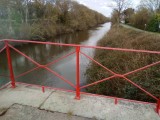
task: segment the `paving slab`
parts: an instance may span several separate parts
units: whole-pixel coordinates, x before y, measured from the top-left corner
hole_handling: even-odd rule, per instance
[[[92,119],[82,117],[74,116],[71,114],[64,114],[56,112],[51,112],[43,110],[39,110],[39,109],[33,107],[21,105],[15,104],[14,105],[10,107],[6,113],[2,116],[0,116],[0,120],[90,120]]]
[[[53,111],[57,111],[63,113],[67,113],[71,112],[75,115],[91,118],[101,119],[110,120],[160,120],[160,119],[159,115],[155,112],[155,105],[146,105],[142,104],[119,101],[119,104],[115,105],[113,99],[104,98],[96,96],[92,96],[84,95],[81,96],[81,100],[76,100],[74,99],[75,95],[73,93],[69,93],[60,91],[56,91],[51,95],[41,107],[43,109]]]
[[[16,88],[14,88],[14,89],[9,86],[6,88],[1,90],[0,93],[0,114],[4,114],[2,113],[7,110],[10,106],[16,103],[20,104],[27,105],[35,107],[40,107],[43,103],[52,92],[55,92],[52,90],[46,90],[46,92],[44,93],[42,93],[41,88],[27,86],[25,85],[18,85],[18,83]]]
[[[17,84],[17,86],[15,89],[8,87],[4,89],[0,90],[0,108],[1,116],[6,115],[7,112],[11,110],[11,112],[15,110],[15,111],[23,111],[23,109],[27,109],[27,111],[30,111],[26,108],[22,108],[22,110],[18,107],[18,109],[12,109],[12,106],[15,104],[25,105],[46,111],[64,113],[68,115],[73,115],[80,116],[83,118],[97,119],[99,120],[103,119],[104,120],[160,120],[160,116],[155,112],[155,105],[149,104],[132,103],[127,101],[122,101],[124,100],[118,101],[117,105],[114,104],[114,100],[112,99],[97,96],[81,95],[81,100],[76,100],[75,98],[75,94],[73,93],[66,92],[57,90],[45,89],[45,93],[42,92],[41,88],[26,86],[28,85]],[[30,117],[25,111],[19,114],[24,114],[25,117],[26,115],[27,120],[33,120],[32,113]],[[15,116],[18,115],[18,113],[15,113]],[[1,117],[0,118],[0,120],[4,120]],[[50,119],[48,118],[46,117],[46,119]],[[20,120],[22,119],[18,119],[16,120]],[[39,114],[38,112],[36,115]]]

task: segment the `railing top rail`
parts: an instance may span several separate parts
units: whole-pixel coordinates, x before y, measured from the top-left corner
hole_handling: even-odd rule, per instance
[[[156,65],[160,63],[160,61],[156,62],[151,64],[135,70],[124,74],[117,74],[116,72],[112,71],[97,61],[93,59],[84,53],[80,51],[80,47],[83,48],[90,48],[97,49],[114,51],[127,52],[143,53],[160,54],[160,51],[141,50],[132,49],[114,48],[110,47],[92,46],[83,45],[73,44],[56,43],[52,42],[30,41],[32,40],[19,40],[7,39],[3,40],[0,40],[0,43],[3,42],[6,44],[0,49],[0,53],[4,50],[6,49],[8,64],[8,66],[10,71],[10,75],[8,76],[0,75],[1,76],[6,77],[10,77],[12,87],[15,88],[15,78],[25,75],[39,68],[42,68],[55,75],[62,80],[67,83],[71,86],[76,89],[76,99],[80,99],[80,90],[87,87],[92,86],[105,81],[110,80],[113,78],[122,78],[133,85],[138,88],[145,93],[154,99],[158,101],[156,110],[157,110],[158,113],[160,110],[160,99],[155,96],[143,88],[126,77],[128,75],[132,74],[141,70],[143,70]],[[10,42],[21,43],[28,43],[48,45],[53,45],[71,47],[75,47],[76,49],[77,50],[60,58],[45,65],[43,65],[37,62],[28,56],[24,53],[17,49],[12,45],[11,46]],[[87,85],[81,86],[80,85],[80,69],[79,64],[80,66],[79,59],[79,55],[81,54],[85,56],[96,63],[97,64],[102,67],[107,71],[108,71],[113,74],[113,76],[100,80],[97,81]],[[48,67],[50,65],[67,57],[73,54],[76,53],[76,85],[75,85],[71,82],[53,70]],[[33,69],[28,71],[21,74],[16,77],[14,77],[14,75],[12,66],[12,62],[10,54],[10,48],[26,58],[37,66],[37,67]],[[121,98],[119,98],[115,97],[115,104],[117,104],[117,100]],[[44,93],[44,86],[42,86],[42,90]]]
[[[56,43],[52,42],[44,42],[38,41],[24,40],[19,40],[7,39],[3,39],[5,40],[1,40],[0,42],[5,41],[11,42],[26,43],[42,44],[54,45],[63,46],[74,47],[89,48],[100,49],[107,50],[116,51],[129,52],[144,53],[156,54],[160,54],[160,51],[156,51],[146,50],[140,50],[132,49],[118,48],[107,47],[95,46],[88,46],[84,45],[72,44]]]

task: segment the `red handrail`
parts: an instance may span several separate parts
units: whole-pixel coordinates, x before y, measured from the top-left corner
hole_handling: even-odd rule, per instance
[[[4,42],[5,44],[5,45],[0,51],[0,53],[6,49],[8,64],[8,69],[9,67],[10,75],[7,77],[10,77],[12,87],[14,88],[16,83],[15,79],[16,77],[16,79],[25,75],[31,72],[40,68],[44,69],[55,75],[65,82],[69,84],[71,86],[76,89],[76,96],[75,98],[79,100],[82,92],[79,91],[84,88],[98,84],[111,79],[119,77],[122,78],[133,85],[138,88],[145,93],[150,96],[157,101],[157,105],[156,110],[159,114],[160,108],[160,99],[159,99],[155,96],[143,88],[132,81],[125,76],[141,71],[153,66],[160,64],[160,61],[156,62],[138,69],[134,70],[124,74],[118,74],[115,72],[109,69],[100,63],[84,53],[79,49],[84,48],[89,48],[100,49],[116,51],[127,52],[145,53],[154,54],[160,54],[160,51],[139,50],[131,49],[113,48],[109,47],[91,46],[80,45],[72,44],[55,43],[51,42],[29,41],[31,40],[14,40],[10,39],[12,40],[1,40],[0,42]],[[68,54],[64,56],[45,65],[42,65],[37,62],[28,56],[11,45],[10,42],[27,43],[41,44],[45,44],[61,46],[75,47],[75,51]],[[108,72],[113,76],[111,76],[87,85],[81,86],[80,85],[80,55],[83,55],[98,65],[102,67]],[[76,85],[75,85],[56,72],[47,67],[49,66],[56,63],[65,58],[76,53]],[[34,68],[19,75],[15,77],[13,71],[10,53],[10,48],[26,58],[37,66],[37,67]],[[115,104],[117,104],[120,98],[115,98]],[[42,91],[45,92],[45,88],[46,87],[42,86]]]
[[[89,48],[101,49],[108,50],[118,51],[129,52],[133,52],[144,53],[159,54],[160,54],[160,51],[155,51],[145,50],[141,50],[129,49],[117,48],[107,47],[93,46],[80,45],[74,44],[65,44],[61,43],[47,42],[34,41],[28,40],[18,40],[9,39],[5,40],[1,40],[3,41],[7,41],[19,43],[28,43],[41,44],[45,44],[54,45],[63,46],[74,47]]]

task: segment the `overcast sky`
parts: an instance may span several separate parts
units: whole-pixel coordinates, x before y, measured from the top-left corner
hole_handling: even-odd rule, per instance
[[[110,7],[114,5],[114,2],[111,0],[75,0],[77,1],[81,4],[83,4],[88,7],[101,13],[105,15],[106,16],[110,17],[113,7]],[[139,4],[140,0],[134,0],[132,1],[133,3],[134,8],[135,7]]]

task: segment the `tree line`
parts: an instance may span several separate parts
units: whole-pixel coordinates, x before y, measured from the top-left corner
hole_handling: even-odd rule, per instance
[[[112,13],[112,21],[113,25],[115,23],[125,22],[123,23],[128,24],[130,25],[138,28],[141,29],[153,32],[160,32],[160,1],[158,0],[141,0],[140,4],[136,10],[130,7],[131,5],[129,0],[115,0],[117,6]]]
[[[1,0],[0,7],[0,38],[10,38],[23,39],[44,40],[53,38],[57,35],[76,31],[83,30],[96,26],[98,24],[104,23],[108,20],[106,17],[99,13],[95,11],[90,9],[85,6],[74,1],[68,0]]]

